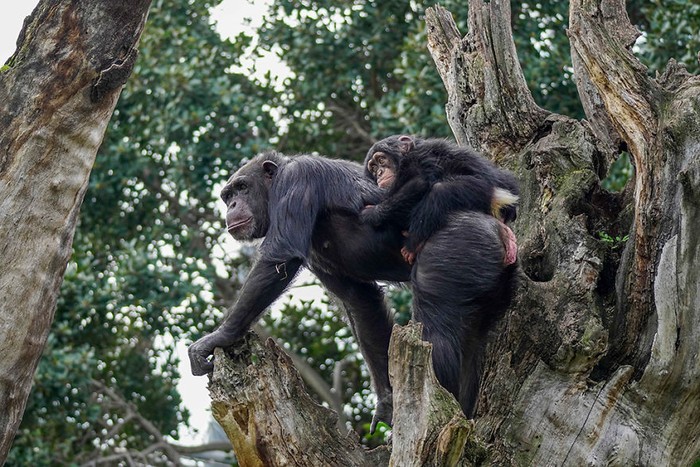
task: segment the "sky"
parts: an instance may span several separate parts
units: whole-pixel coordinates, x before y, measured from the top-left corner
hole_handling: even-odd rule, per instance
[[[2,15],[0,15],[0,64],[4,64],[14,51],[16,47],[16,41],[22,26],[24,18],[30,14],[38,2],[31,0],[26,0],[23,2],[6,2],[2,9]]]
[[[212,14],[217,23],[217,28],[224,37],[230,37],[241,31],[252,31],[260,22],[264,13],[269,0],[257,1],[253,4],[247,0],[223,0],[223,2],[213,10]],[[16,47],[16,42],[25,17],[29,15],[37,4],[38,0],[26,0],[13,2],[6,1],[2,8],[2,13],[0,17],[0,63],[4,63],[12,54]],[[251,19],[250,25],[245,21]]]
[[[178,353],[181,361],[180,370],[182,378],[178,387],[185,405],[191,412],[190,422],[194,430],[181,432],[181,442],[185,444],[193,444],[202,440],[210,420],[209,408],[210,400],[206,386],[208,378],[191,376],[187,359],[186,349],[189,342],[180,341],[177,345]],[[212,11],[212,16],[217,24],[217,29],[223,37],[231,38],[242,31],[251,32],[260,23],[270,0],[257,1],[253,4],[247,0],[225,0]],[[5,1],[0,16],[0,67],[14,53],[18,37],[25,17],[30,15],[39,0],[14,1],[16,2]],[[267,63],[257,64],[262,70],[257,71],[263,74],[266,69],[273,69],[280,66],[278,60],[276,64],[273,57],[267,57]],[[313,292],[311,297],[296,297],[301,299],[316,298],[318,294]],[[296,289],[295,295],[302,295],[303,289]]]

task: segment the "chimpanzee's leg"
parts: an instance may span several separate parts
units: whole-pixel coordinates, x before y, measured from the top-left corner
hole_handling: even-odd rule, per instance
[[[458,398],[460,386],[460,375],[462,354],[461,350],[459,316],[450,316],[445,313],[446,309],[439,301],[435,301],[429,294],[421,293],[414,288],[413,305],[413,318],[423,324],[423,339],[433,344],[433,367],[437,378],[442,386]]]
[[[465,414],[468,418],[472,418],[475,412],[481,380],[483,366],[483,362],[487,341],[487,330],[482,331],[483,335],[473,330],[481,323],[473,323],[472,327],[466,326],[464,336],[463,334],[462,347],[461,372],[458,396],[457,398]]]
[[[473,415],[478,393],[483,353],[490,328],[503,314],[509,305],[514,285],[515,265],[503,266],[504,246],[500,236],[500,222],[491,215],[471,212],[467,213],[455,213],[444,228],[436,232],[426,243],[413,268],[412,279],[414,317],[424,325],[424,338],[433,344],[433,363],[439,382],[456,397],[467,417]]]
[[[391,425],[393,412],[392,401],[392,391],[389,380],[388,369],[388,349],[393,323],[385,303],[383,293],[380,287],[374,282],[362,282],[346,277],[336,276],[321,272],[313,271],[329,292],[336,296],[343,304],[351,325],[352,330],[369,369],[376,395],[378,400],[370,431],[373,433],[379,420]]]

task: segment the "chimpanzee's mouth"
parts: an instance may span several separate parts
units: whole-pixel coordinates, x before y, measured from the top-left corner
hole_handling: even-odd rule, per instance
[[[230,233],[243,227],[244,227],[249,224],[252,220],[252,216],[247,218],[246,218],[227,226],[227,231]]]
[[[394,180],[394,176],[390,172],[388,173],[382,174],[377,180],[377,185],[381,188],[389,188],[392,184]]]

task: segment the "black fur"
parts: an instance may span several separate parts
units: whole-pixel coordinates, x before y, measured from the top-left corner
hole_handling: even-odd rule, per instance
[[[437,378],[445,388],[455,395],[467,417],[473,415],[479,388],[483,355],[489,332],[506,311],[512,299],[516,283],[516,265],[503,266],[504,247],[501,238],[501,225],[495,217],[477,212],[461,212],[449,217],[445,227],[435,233],[424,246],[412,271],[413,317],[424,325],[423,338],[433,344],[433,363]]]
[[[442,139],[423,139],[402,135],[395,135],[375,143],[369,150],[364,163],[366,176],[377,183],[377,178],[369,168],[370,163],[378,152],[388,158],[389,168],[394,171],[395,177],[386,197],[380,204],[362,213],[362,220],[374,225],[408,230],[407,249],[412,253],[435,232],[444,226],[450,213],[457,211],[477,211],[493,215],[495,187],[517,196],[519,192],[517,181],[511,173],[498,167],[479,154]],[[512,204],[501,207],[498,217],[508,223],[516,218],[516,206]]]
[[[487,329],[506,310],[514,283],[514,266],[504,267],[502,262],[504,251],[496,218],[478,213],[454,215],[426,244],[413,269],[403,260],[400,251],[403,240],[400,232],[360,223],[358,217],[364,205],[380,203],[383,194],[372,181],[366,178],[359,164],[310,156],[287,157],[273,153],[258,155],[235,173],[221,193],[228,207],[227,218],[230,233],[236,238],[246,240],[265,237],[260,247],[261,254],[241,290],[237,301],[218,329],[190,346],[189,353],[193,374],[201,375],[211,371],[214,365],[208,360],[214,348],[232,345],[283,291],[303,264],[311,269],[329,291],[339,298],[347,311],[350,324],[370,371],[378,403],[372,427],[380,420],[391,423],[392,397],[388,374],[388,344],[393,324],[376,280],[412,282],[416,318],[424,322],[426,335],[435,347],[433,358],[440,381],[458,397],[467,415],[471,412],[477,394],[480,356]]]

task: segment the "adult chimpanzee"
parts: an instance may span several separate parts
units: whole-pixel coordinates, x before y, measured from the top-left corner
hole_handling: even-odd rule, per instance
[[[473,210],[492,214],[505,222],[515,219],[519,189],[515,177],[509,172],[499,168],[481,155],[441,139],[421,139],[404,135],[396,135],[384,139],[372,145],[365,159],[365,174],[383,188],[388,189],[387,197],[378,205],[365,210],[361,215],[361,219],[376,226],[409,230],[405,246],[402,251],[406,260],[412,263],[420,246],[436,231],[445,225],[450,213],[459,210]],[[515,262],[515,256],[510,249],[506,261]],[[504,233],[511,235],[511,230],[504,226]],[[515,249],[513,236],[509,244]]]
[[[392,394],[388,374],[388,347],[392,324],[381,290],[375,281],[411,281],[414,294],[414,317],[424,323],[424,337],[433,343],[433,361],[440,383],[458,397],[466,414],[471,414],[477,395],[481,354],[489,328],[508,306],[514,284],[514,266],[503,266],[504,248],[498,220],[490,216],[474,212],[454,215],[445,227],[426,242],[424,251],[412,270],[399,253],[403,241],[400,231],[376,228],[359,222],[358,215],[365,205],[379,203],[382,191],[364,175],[360,164],[305,155],[289,158],[273,152],[256,156],[229,179],[221,194],[228,208],[226,219],[228,231],[235,239],[246,240],[265,237],[260,246],[260,254],[239,294],[237,301],[219,328],[190,346],[189,355],[193,374],[202,375],[212,370],[211,356],[215,347],[227,347],[236,342],[283,291],[303,264],[313,271],[326,288],[343,302],[353,332],[369,368],[378,402],[372,425],[372,431],[379,420],[392,423]]]

